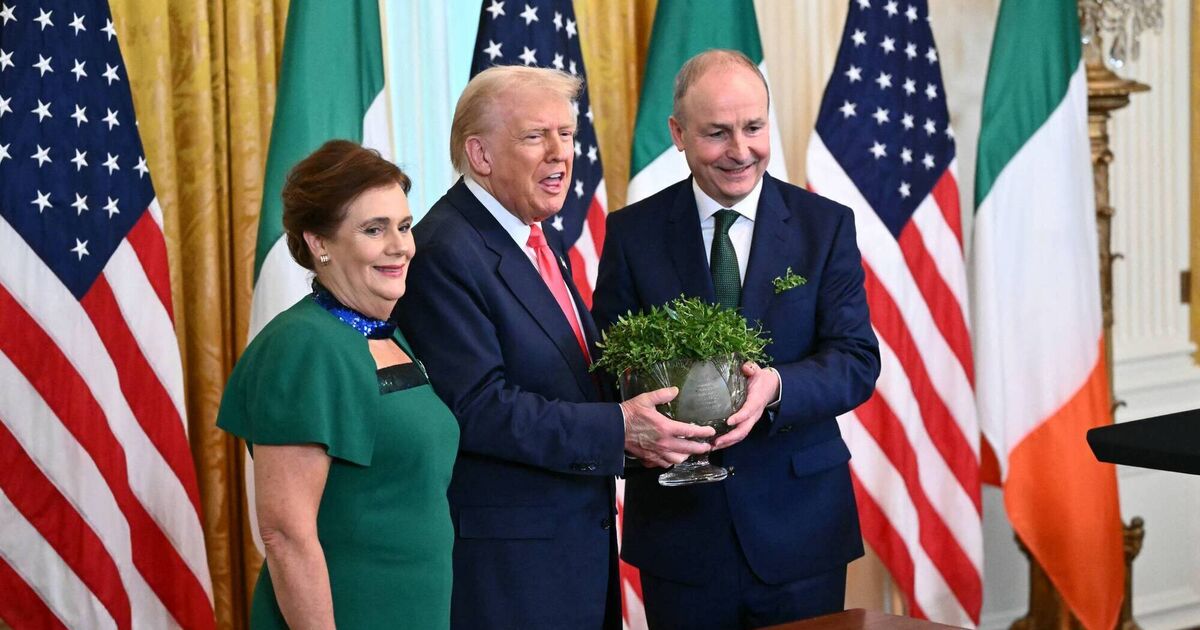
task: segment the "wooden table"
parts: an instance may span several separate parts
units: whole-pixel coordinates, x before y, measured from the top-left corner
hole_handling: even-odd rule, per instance
[[[759,630],[925,630],[949,630],[955,627],[907,617],[891,615],[880,612],[861,609],[851,609],[846,611],[800,621],[771,626]]]

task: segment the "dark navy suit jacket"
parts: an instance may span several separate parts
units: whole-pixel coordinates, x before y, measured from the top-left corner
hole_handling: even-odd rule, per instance
[[[433,388],[459,419],[462,440],[448,495],[455,529],[452,625],[457,628],[600,628],[608,597],[615,597],[614,477],[623,467],[623,420],[618,405],[608,401],[591,374],[568,321],[526,254],[460,180],[439,200],[415,227],[416,251],[407,280],[407,292],[396,307],[395,316],[419,360],[425,363]],[[596,340],[596,327],[573,285],[555,230],[547,230],[590,343]]]
[[[779,410],[766,414],[742,442],[712,455],[732,472],[724,482],[664,489],[655,482],[660,470],[627,471],[622,557],[647,573],[673,580],[698,584],[726,568],[704,551],[707,541],[733,533],[751,569],[762,580],[773,585],[836,569],[862,554],[857,512],[848,469],[849,454],[834,417],[854,408],[870,396],[880,369],[877,342],[870,325],[852,213],[845,207],[766,175],[757,211],[750,255],[743,286],[742,312],[752,325],[761,325],[772,341],[766,349],[783,382]],[[609,216],[592,311],[602,331],[627,311],[644,310],[685,294],[715,302],[691,177]],[[808,282],[777,294],[772,280],[783,277],[789,267]]]

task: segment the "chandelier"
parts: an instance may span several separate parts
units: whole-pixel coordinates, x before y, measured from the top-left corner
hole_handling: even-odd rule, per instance
[[[1150,29],[1160,33],[1163,24],[1162,9],[1162,0],[1078,0],[1082,31],[1082,41],[1086,46],[1094,41],[1099,45],[1104,36],[1111,36],[1112,44],[1105,53],[1105,60],[1110,67],[1120,69],[1129,61],[1137,61],[1140,51],[1139,38],[1143,31]]]

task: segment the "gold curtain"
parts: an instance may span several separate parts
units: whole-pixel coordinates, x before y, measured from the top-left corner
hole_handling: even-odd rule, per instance
[[[140,132],[162,212],[170,262],[176,329],[183,357],[189,434],[200,486],[204,529],[219,628],[246,628],[250,593],[262,561],[249,535],[243,476],[244,450],[214,426],[223,386],[246,341],[257,223],[288,1],[247,2],[236,0],[109,0],[130,79]],[[632,134],[655,2],[578,0],[576,8],[606,171],[611,209],[624,204]]]
[[[578,0],[575,5],[582,50],[589,83],[589,93],[595,116],[595,124],[603,159],[609,210],[617,210],[625,205],[630,163],[632,138],[646,57],[657,0]]]
[[[111,0],[111,6],[130,80],[141,136],[164,217],[164,228],[170,259],[176,329],[183,356],[189,433],[200,485],[204,529],[219,627],[230,628],[246,626],[247,596],[260,561],[249,538],[244,503],[241,448],[214,426],[223,385],[245,340],[261,187],[288,1],[240,2],[233,0]]]

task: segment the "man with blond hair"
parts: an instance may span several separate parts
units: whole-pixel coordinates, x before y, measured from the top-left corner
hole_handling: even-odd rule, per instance
[[[571,104],[580,90],[580,79],[552,69],[499,65],[473,77],[458,102],[451,129],[451,160],[463,176],[415,228],[417,252],[410,269],[408,293],[394,311],[401,328],[426,366],[432,386],[459,419],[462,437],[449,495],[455,530],[452,626],[456,628],[621,628],[614,521],[614,475],[623,473],[624,451],[653,466],[669,466],[710,447],[685,438],[712,436],[712,429],[675,422],[659,414],[654,407],[676,395],[672,388],[649,393],[619,404],[587,368],[596,352],[596,328],[574,285],[555,230],[543,230],[540,224],[560,211],[571,187],[576,121]]]
[[[727,629],[764,627],[842,609],[847,563],[863,553],[848,464],[850,456],[835,419],[870,397],[881,363],[870,323],[851,210],[765,174],[771,153],[767,85],[756,65],[739,51],[711,50],[691,58],[677,74],[674,112],[667,122],[676,148],[684,153],[692,176],[609,216],[592,311],[602,330],[627,311],[645,310],[684,294],[737,310],[770,338],[771,366],[744,365],[749,382],[746,404],[729,419],[730,431],[717,439],[710,459],[725,466],[730,475],[719,483],[672,488],[658,486],[655,471],[627,470],[623,557],[641,570],[644,601],[651,628]]]

